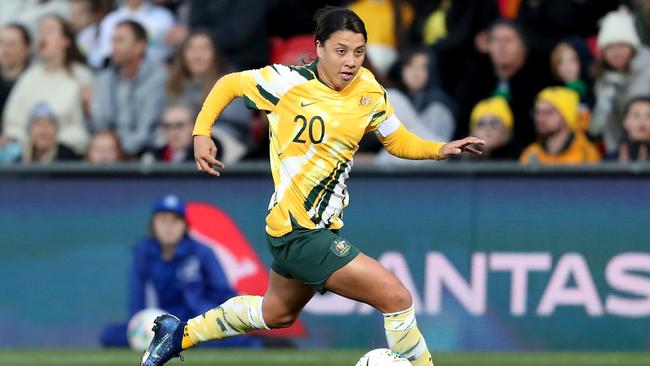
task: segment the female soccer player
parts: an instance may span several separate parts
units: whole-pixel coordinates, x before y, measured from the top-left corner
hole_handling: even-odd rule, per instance
[[[361,66],[364,59],[367,36],[363,21],[349,9],[329,7],[316,13],[316,61],[301,67],[274,65],[260,69],[229,74],[218,81],[208,96],[197,118],[194,131],[195,158],[198,170],[217,176],[221,174],[213,168],[225,166],[215,158],[216,148],[210,137],[212,123],[234,98],[243,97],[249,107],[266,111],[270,125],[270,159],[275,186],[266,220],[267,244],[273,256],[268,290],[264,296],[237,296],[185,323],[169,314],[155,320],[155,337],[143,357],[143,366],[161,365],[184,350],[204,341],[236,336],[253,330],[289,327],[316,292],[330,292],[373,306],[384,314],[386,335],[389,347],[407,358],[416,366],[432,365],[430,353],[417,326],[410,293],[396,277],[375,260],[365,255],[337,233],[343,225],[341,212],[349,201],[345,182],[352,165],[352,158],[363,135],[368,132],[374,132],[388,151],[397,156],[409,159],[444,159],[464,151],[480,154],[472,145],[485,143],[481,139],[471,137],[447,143],[432,142],[421,139],[406,130],[395,115],[384,90],[369,71]]]

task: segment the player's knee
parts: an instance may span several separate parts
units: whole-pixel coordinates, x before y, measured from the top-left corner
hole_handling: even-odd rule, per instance
[[[270,312],[264,314],[264,319],[267,326],[272,329],[281,328],[285,328],[290,326],[298,319],[298,314],[290,312]]]
[[[388,313],[401,311],[409,308],[412,304],[412,298],[410,292],[402,285],[400,286],[396,286],[391,290],[387,296],[387,301],[385,305],[385,309],[382,310],[382,312]]]

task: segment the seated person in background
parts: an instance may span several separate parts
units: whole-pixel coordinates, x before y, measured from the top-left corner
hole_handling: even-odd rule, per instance
[[[3,114],[2,134],[15,139],[21,143],[25,143],[28,119],[31,112],[38,103],[45,102],[57,119],[59,131],[58,139],[74,150],[78,154],[84,154],[89,140],[85,117],[89,108],[92,91],[92,72],[82,64],[82,58],[76,46],[71,27],[64,18],[48,15],[41,20],[41,26],[36,39],[38,60],[26,70],[16,82],[7,100]]]
[[[519,158],[521,164],[574,164],[595,163],[600,161],[600,155],[595,146],[591,144],[584,134],[576,131],[578,116],[579,96],[575,91],[562,87],[550,87],[541,91],[538,95],[534,111],[534,119],[537,136],[537,141],[527,147]]]
[[[151,142],[152,133],[156,123],[165,104],[165,97],[164,88],[167,76],[166,70],[158,64],[145,58],[147,50],[147,32],[142,25],[134,21],[127,20],[118,23],[113,32],[113,38],[111,66],[101,72],[96,79],[96,85],[95,96],[92,103],[92,128],[93,132],[110,129],[116,132],[126,153],[130,155],[136,155],[142,152]]]
[[[387,89],[387,94],[397,115],[402,119],[406,128],[424,138],[434,141],[448,141],[453,137],[455,126],[455,120],[450,108],[451,101],[441,88],[434,86],[429,74],[430,66],[430,55],[424,47],[407,52],[405,56],[396,67],[399,71],[397,87]],[[429,163],[424,161],[408,160],[397,158],[383,149],[377,155],[376,162],[406,165]]]
[[[57,138],[58,132],[58,122],[56,117],[46,103],[38,103],[30,115],[28,126],[28,138],[25,145],[21,161],[24,162],[40,162],[45,163],[53,161],[78,160],[79,156],[69,147],[58,142]]]
[[[96,133],[91,139],[85,158],[86,161],[95,164],[109,164],[118,162],[124,160],[124,154],[117,136],[114,132],[107,130]]]
[[[624,133],[624,138],[619,147],[618,154],[617,159],[622,162],[631,161],[647,161],[649,158],[650,132],[650,97],[646,96],[642,97],[636,97],[631,100],[626,107],[623,121]]]
[[[560,42],[553,50],[551,54],[551,72],[557,81],[561,82],[566,88],[576,91],[580,97],[580,108],[579,117],[577,125],[577,131],[585,133],[588,128],[591,113],[589,104],[593,104],[593,96],[584,80],[581,79],[581,71],[582,67],[580,61],[577,51],[572,45],[566,42]]]
[[[192,133],[194,124],[193,114],[189,107],[183,104],[175,104],[167,107],[163,113],[161,126],[164,134],[165,145],[161,148],[151,151],[155,160],[173,163],[186,162],[194,162],[193,141]],[[217,154],[221,156],[221,147],[217,143],[218,149]],[[148,155],[148,152],[143,155]]]
[[[228,68],[225,61],[209,33],[200,30],[191,32],[177,50],[172,63],[166,89],[168,103],[182,103],[190,107],[194,116],[199,112],[205,99],[213,86],[222,76],[228,73]],[[253,138],[252,131],[253,114],[246,106],[243,98],[237,98],[223,110],[213,128],[214,135],[218,136],[225,148],[222,158],[225,164],[233,163],[245,157],[250,150]]]
[[[473,157],[474,160],[478,159],[485,160],[514,160],[517,158],[515,150],[512,144],[513,116],[506,99],[500,96],[496,96],[481,101],[472,110],[470,122],[470,134],[485,141],[485,145],[478,147],[482,151],[482,155]]]
[[[175,314],[183,321],[212,308],[235,295],[234,291],[229,285],[224,272],[213,251],[207,246],[196,241],[188,236],[188,225],[186,221],[185,204],[175,195],[169,194],[155,201],[150,223],[151,236],[142,240],[136,245],[129,280],[129,318],[144,308],[155,307]],[[128,347],[127,332],[127,323],[121,324],[110,324],[103,329],[100,338],[101,345],[107,347]],[[215,342],[213,346],[226,347],[238,347],[261,346],[261,340],[256,337],[232,338],[232,342]]]

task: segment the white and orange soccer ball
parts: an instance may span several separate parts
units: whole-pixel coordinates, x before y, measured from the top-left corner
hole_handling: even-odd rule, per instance
[[[363,355],[356,364],[356,366],[411,366],[411,363],[405,358],[389,349],[385,348],[378,348],[380,349],[375,349]]]
[[[147,348],[154,336],[154,332],[151,330],[154,324],[154,320],[161,315],[166,314],[166,312],[157,308],[146,308],[133,315],[133,316],[129,321],[127,327],[127,339],[131,348],[135,350],[143,351]]]

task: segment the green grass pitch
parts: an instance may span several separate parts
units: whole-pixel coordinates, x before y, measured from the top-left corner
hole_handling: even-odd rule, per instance
[[[570,353],[434,353],[435,366],[616,366],[650,366],[650,353]],[[169,365],[186,366],[213,365],[218,366],[251,366],[278,365],[323,366],[353,366],[364,351],[332,351],[320,350],[316,351],[300,350],[279,351],[225,350],[193,350],[184,353],[185,361],[173,360]],[[0,350],[0,366],[29,366],[60,365],[73,366],[77,365],[92,366],[139,366],[140,353],[117,350],[25,350]]]

